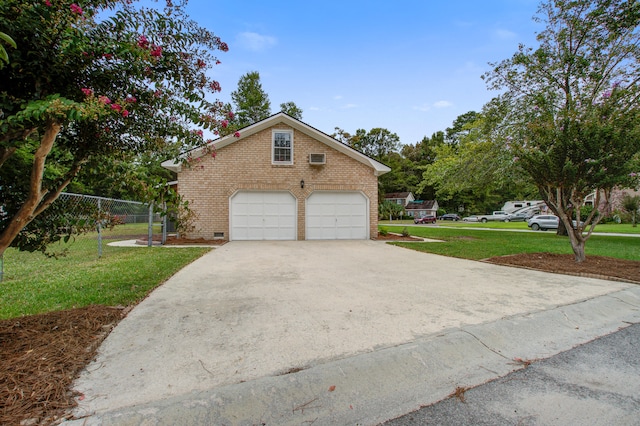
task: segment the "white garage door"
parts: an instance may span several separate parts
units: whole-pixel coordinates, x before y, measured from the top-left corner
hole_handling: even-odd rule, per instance
[[[368,239],[368,200],[362,193],[356,192],[313,192],[306,201],[306,239],[311,240],[344,239]]]
[[[237,193],[231,198],[230,207],[230,240],[296,240],[296,199],[288,192],[255,192],[243,191]]]

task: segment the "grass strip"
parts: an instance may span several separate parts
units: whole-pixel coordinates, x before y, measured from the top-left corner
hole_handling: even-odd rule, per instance
[[[210,250],[206,248],[175,248],[147,247],[135,248],[105,246],[102,258],[98,258],[94,246],[73,246],[66,256],[58,258],[48,258],[39,253],[20,252],[14,249],[7,250],[4,255],[4,279],[0,284],[0,319],[4,319],[94,305],[119,306],[135,303],[144,298],[151,291],[178,271]]]
[[[497,232],[459,228],[454,229],[428,226],[406,226],[410,235],[441,240],[442,242],[412,243],[396,242],[392,244],[420,251],[454,257],[478,260],[498,256],[526,253],[546,252],[564,254],[573,254],[568,237],[557,236],[554,232]],[[593,236],[587,241],[585,249],[587,256],[594,255],[633,260],[640,260],[640,238],[634,237],[602,236]],[[392,232],[398,232],[403,228],[381,226],[380,228]]]

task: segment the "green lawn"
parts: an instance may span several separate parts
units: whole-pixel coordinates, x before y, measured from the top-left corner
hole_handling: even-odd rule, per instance
[[[7,250],[4,255],[4,279],[0,284],[0,319],[4,319],[33,314],[94,305],[129,305],[142,299],[152,290],[182,268],[210,250],[206,248],[170,248],[152,247],[129,248],[104,246],[102,258],[98,258],[96,244],[83,244],[84,240],[95,239],[95,235],[81,236],[75,243],[69,245],[69,252],[65,257],[48,258],[40,253],[20,252],[14,249]],[[130,234],[131,229],[127,230],[128,225],[113,230],[124,235]]]
[[[471,229],[478,228],[505,229],[516,229],[525,230],[529,229],[526,222],[488,222],[484,223],[472,222],[466,222],[460,221],[456,222],[450,221],[438,221],[437,224],[444,227],[463,228],[467,228]],[[604,233],[615,233],[640,234],[640,226],[632,227],[632,224],[623,224],[610,223],[606,224],[598,224],[593,232]],[[413,221],[409,220],[400,221],[396,220],[390,222],[387,220],[378,222],[380,226],[405,226],[414,225]]]
[[[448,228],[429,226],[415,226],[407,225],[407,230],[412,235],[441,240],[444,242],[432,243],[409,243],[397,242],[393,244],[421,251],[455,257],[471,259],[481,259],[512,254],[525,253],[545,252],[571,254],[572,252],[568,237],[559,237],[553,232],[496,232],[470,229],[466,227]],[[598,255],[633,260],[640,260],[640,238],[635,237],[601,236],[593,236],[586,242],[586,255]],[[393,232],[399,232],[402,228],[381,225],[380,228]],[[513,222],[502,225],[515,225]]]

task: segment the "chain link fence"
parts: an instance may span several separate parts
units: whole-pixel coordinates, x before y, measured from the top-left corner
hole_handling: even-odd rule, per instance
[[[166,215],[158,214],[154,206],[146,203],[71,193],[62,193],[49,209],[55,210],[57,230],[61,240],[50,245],[47,249],[55,256],[59,254],[76,254],[86,257],[94,256],[98,258],[103,257],[103,247],[110,242],[125,240],[134,240],[138,245],[147,246],[165,243],[167,235],[167,224]],[[0,283],[3,279],[4,269],[3,256],[0,256]]]
[[[54,203],[64,204],[66,214],[69,218],[67,226],[72,227],[82,227],[82,234],[73,236],[73,242],[68,246],[69,251],[75,248],[85,250],[90,247],[95,247],[97,257],[102,257],[104,244],[117,240],[136,240],[138,244],[150,246],[155,243],[164,243],[166,239],[166,224],[162,215],[154,211],[153,205],[140,202],[69,193],[62,193]]]

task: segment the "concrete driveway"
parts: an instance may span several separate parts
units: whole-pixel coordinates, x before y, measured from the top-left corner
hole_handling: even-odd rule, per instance
[[[284,378],[291,383],[299,370],[308,371],[342,360],[347,360],[443,335],[461,327],[487,324],[521,315],[528,316],[632,288],[624,283],[544,273],[426,254],[373,241],[233,242],[216,249],[180,271],[135,308],[114,330],[104,342],[97,358],[77,381],[75,388],[84,395],[76,415],[99,415],[204,391],[225,389],[265,378]],[[551,356],[559,351],[554,345],[544,345],[535,351],[538,357]],[[564,313],[571,331],[578,320]],[[538,332],[554,334],[541,323]],[[384,413],[370,418],[380,420]],[[286,406],[287,413],[297,408]]]

